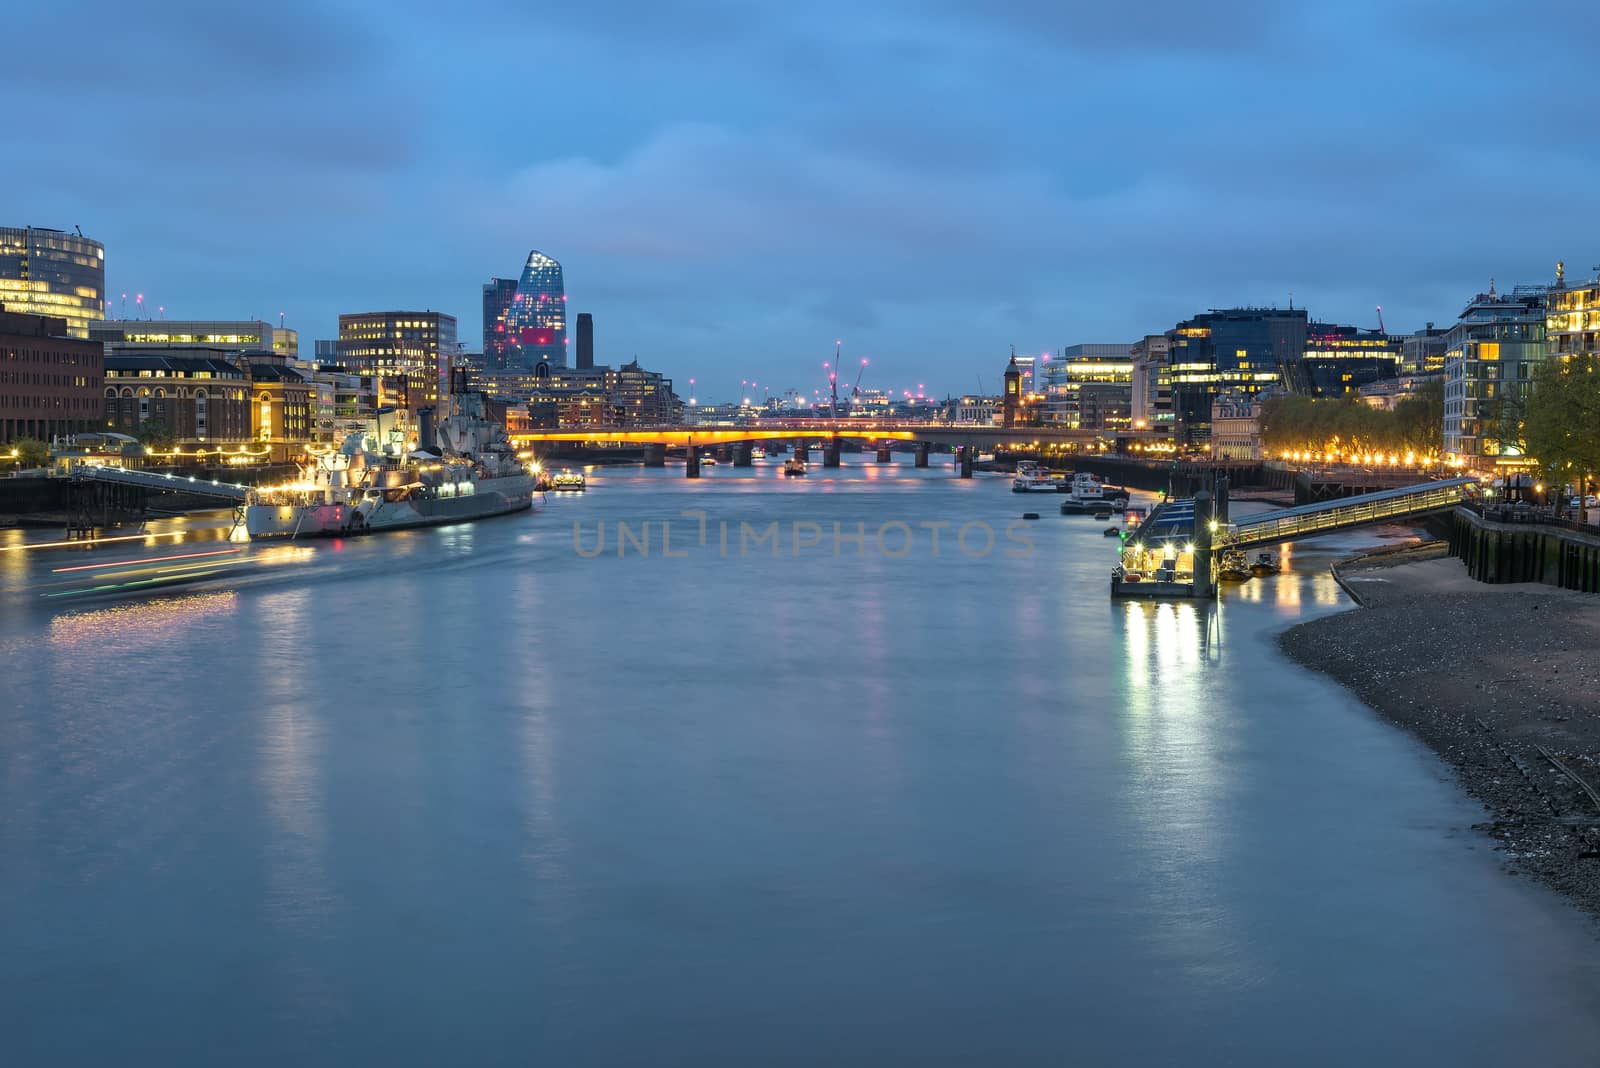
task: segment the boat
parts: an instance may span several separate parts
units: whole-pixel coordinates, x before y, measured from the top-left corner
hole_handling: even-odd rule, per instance
[[[1048,474],[1047,470],[1038,461],[1024,460],[1017,463],[1015,476],[1012,483],[1012,490],[1017,493],[1034,492],[1045,492],[1054,493],[1058,492],[1059,482]]]
[[[1127,506],[1128,500],[1127,491],[1117,487],[1107,487],[1096,475],[1079,472],[1065,486],[1066,499],[1061,502],[1060,511],[1063,515],[1097,515],[1104,512],[1109,519],[1111,512]]]
[[[1105,522],[1110,520],[1113,514],[1111,509],[1107,508],[1093,513],[1093,517],[1096,521]]]
[[[1249,569],[1252,575],[1260,577],[1276,574],[1281,570],[1275,554],[1268,552],[1260,552],[1250,565]]]
[[[804,477],[807,472],[807,466],[805,462],[796,457],[791,457],[783,463],[783,475],[786,477]]]
[[[556,491],[584,491],[586,487],[586,477],[583,472],[566,469],[554,475],[551,480],[551,488]]]
[[[486,394],[466,391],[464,374],[460,393],[453,389],[440,402],[445,415],[435,427],[439,451],[406,451],[402,432],[392,427],[386,433],[363,430],[350,433],[336,450],[322,453],[301,468],[299,480],[286,485],[253,489],[244,505],[245,528],[252,540],[337,537],[471,521],[528,510],[534,506],[535,475],[515,453],[501,425],[489,419]]]
[[[766,459],[767,454],[766,450],[760,446],[754,446],[751,451],[751,456],[752,460]]]
[[[701,466],[715,466],[718,462],[714,456],[708,455],[700,457],[699,461]]]
[[[1235,550],[1225,550],[1222,554],[1219,563],[1217,577],[1219,582],[1242,582],[1247,580],[1253,575],[1244,552]]]
[[[1106,527],[1103,531],[1103,536],[1111,537],[1112,536],[1119,536],[1122,532],[1119,527],[1113,525]]]

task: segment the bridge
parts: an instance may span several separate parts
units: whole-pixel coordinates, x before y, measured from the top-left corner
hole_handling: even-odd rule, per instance
[[[73,469],[72,477],[76,480],[101,482],[120,485],[134,486],[157,491],[189,493],[242,503],[248,495],[249,487],[241,485],[168,474],[97,465],[79,465]]]
[[[1244,549],[1307,538],[1373,524],[1419,518],[1426,515],[1447,511],[1478,497],[1480,485],[1476,478],[1464,477],[1412,485],[1245,517],[1227,524],[1218,531],[1214,544],[1220,549]]]
[[[628,444],[645,446],[645,466],[664,466],[666,446],[684,447],[687,457],[686,476],[699,477],[699,450],[704,447],[732,446],[734,466],[749,466],[752,445],[765,441],[794,441],[801,459],[806,458],[811,441],[821,445],[824,467],[839,467],[840,440],[848,438],[879,442],[879,459],[886,462],[893,442],[914,444],[916,467],[926,467],[933,444],[955,445],[962,477],[972,477],[972,463],[980,449],[1003,444],[1086,444],[1109,439],[1120,441],[1165,439],[1158,431],[1102,431],[1046,427],[1002,427],[990,425],[942,424],[841,419],[809,420],[765,420],[743,427],[676,425],[615,430],[536,430],[510,434],[511,441],[521,448],[545,443]]]

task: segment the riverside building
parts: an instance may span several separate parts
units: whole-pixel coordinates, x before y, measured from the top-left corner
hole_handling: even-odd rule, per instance
[[[1548,294],[1546,313],[1546,341],[1548,354],[1553,357],[1568,358],[1575,355],[1600,355],[1600,277],[1568,287],[1564,278],[1564,265],[1558,265],[1558,283]]]
[[[1471,467],[1519,465],[1527,463],[1520,430],[1532,376],[1546,353],[1546,286],[1516,286],[1509,295],[1498,293],[1492,281],[1488,292],[1474,296],[1446,336],[1443,448],[1447,460]]]
[[[295,361],[299,355],[297,330],[274,326],[262,320],[138,320],[107,320],[89,325],[88,337],[103,343],[107,354],[123,354],[141,351],[179,351],[187,349],[271,352]]]
[[[436,403],[448,372],[447,360],[458,350],[456,317],[430,311],[386,311],[340,315],[336,362],[354,373],[373,376],[379,384],[379,406],[392,406],[412,413]]]
[[[98,344],[69,335],[69,321],[59,317],[0,311],[0,443],[29,437],[48,442],[52,437],[99,429],[102,421],[103,353]]]
[[[1166,334],[1170,346],[1168,366],[1172,395],[1175,437],[1180,447],[1199,448],[1209,444],[1213,398],[1225,391],[1247,396],[1282,385],[1284,366],[1304,354],[1309,323],[1305,309],[1235,308],[1213,309],[1178,324]]]

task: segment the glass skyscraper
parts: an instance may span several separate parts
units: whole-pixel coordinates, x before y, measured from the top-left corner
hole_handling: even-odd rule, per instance
[[[543,363],[551,368],[565,368],[567,364],[567,341],[564,286],[561,264],[536,250],[529,254],[507,316],[506,327],[513,347],[507,358],[511,364],[532,369]]]
[[[515,351],[514,339],[508,332],[508,318],[517,293],[518,283],[516,279],[495,278],[483,285],[482,292],[482,350],[486,367],[493,369],[505,369],[511,365],[510,354]]]
[[[0,227],[0,303],[7,311],[66,318],[69,337],[88,338],[88,322],[104,319],[104,245],[81,235],[52,229]]]

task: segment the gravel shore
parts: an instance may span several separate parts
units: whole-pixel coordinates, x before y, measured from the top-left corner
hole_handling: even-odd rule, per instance
[[[1300,624],[1281,635],[1280,645],[1293,660],[1338,679],[1383,716],[1413,731],[1454,768],[1464,788],[1486,806],[1492,818],[1478,828],[1497,839],[1510,867],[1544,882],[1600,917],[1600,805],[1550,763],[1540,746],[1600,791],[1600,598],[1536,584],[1484,585],[1468,579],[1461,564],[1437,545],[1360,560],[1337,569],[1342,582],[1366,607]]]

